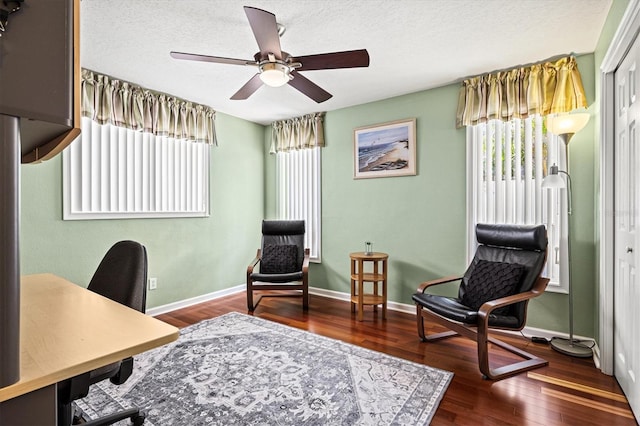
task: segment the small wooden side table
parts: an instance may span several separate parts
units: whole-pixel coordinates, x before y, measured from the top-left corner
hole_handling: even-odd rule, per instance
[[[355,313],[357,306],[358,321],[363,321],[363,311],[365,305],[373,305],[374,312],[377,308],[377,305],[382,305],[382,318],[386,320],[387,300],[387,266],[388,254],[379,252],[375,252],[368,254],[361,252],[350,253],[351,265],[351,311]],[[364,282],[372,282],[372,293],[365,293],[364,286]],[[365,262],[372,262],[372,271],[365,271]],[[382,283],[382,294],[379,294],[379,283]]]

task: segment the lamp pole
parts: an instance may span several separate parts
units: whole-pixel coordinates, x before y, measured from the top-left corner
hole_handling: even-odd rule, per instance
[[[568,215],[567,226],[567,247],[568,279],[569,283],[568,287],[569,295],[569,339],[557,337],[553,337],[550,342],[551,347],[558,352],[575,357],[592,357],[592,349],[573,338],[573,300],[574,294],[572,288],[573,281],[572,276],[571,253],[571,234],[570,230],[572,211],[572,194],[571,177],[568,171],[558,170],[558,166],[554,164],[550,169],[549,176],[565,175],[567,179],[567,211]],[[564,142],[567,170],[569,170],[568,144],[574,133],[565,133],[557,136]]]

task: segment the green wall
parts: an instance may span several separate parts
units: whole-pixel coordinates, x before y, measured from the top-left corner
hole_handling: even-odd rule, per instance
[[[411,296],[421,282],[447,275],[463,273],[466,266],[466,131],[455,127],[459,83],[443,87],[334,111],[327,112],[324,127],[326,145],[322,152],[322,264],[311,264],[310,281],[312,286],[348,294],[350,290],[350,273],[349,252],[363,250],[365,241],[372,241],[374,249],[389,253],[389,300],[412,305]],[[573,259],[572,269],[575,293],[575,333],[586,336],[593,336],[596,317],[594,310],[595,275],[594,170],[594,124],[592,119],[587,127],[573,138],[569,148],[574,186],[574,213],[571,226]],[[357,180],[353,178],[353,132],[356,127],[409,118],[417,118],[417,144],[418,172],[416,176]],[[530,302],[528,326],[563,332],[568,332],[568,300],[567,295],[549,292]],[[595,98],[593,54],[577,57],[589,105],[593,104]],[[275,186],[267,184],[266,216],[275,218]],[[274,175],[274,157],[269,156],[265,168],[268,177]],[[455,294],[456,286],[439,290],[444,294]],[[271,134],[266,131],[267,146]]]
[[[262,183],[264,172],[264,126],[218,113],[216,123],[219,146],[211,148],[210,186],[211,190],[211,213],[209,218],[62,221],[62,166],[61,155],[39,165],[23,165],[21,176],[21,274],[52,272],[81,285],[86,286],[103,255],[112,244],[123,239],[137,240],[147,247],[149,262],[149,276],[158,278],[158,289],[148,292],[148,308],[186,299],[244,283],[246,267],[259,244],[259,223],[263,216],[264,194]]]
[[[389,300],[411,304],[411,295],[422,281],[463,272],[465,267],[466,175],[465,130],[454,128],[459,84],[448,86],[330,112],[325,117],[326,146],[322,151],[322,263],[311,265],[311,286],[349,294],[349,252],[362,250],[364,241],[372,241],[375,250],[389,252]],[[150,308],[242,284],[247,264],[259,245],[261,218],[275,218],[275,158],[268,153],[272,129],[219,113],[216,124],[220,146],[211,149],[211,217],[202,219],[166,219],[91,221],[61,221],[61,158],[57,157],[41,165],[22,167],[22,202],[21,253],[22,273],[53,272],[80,284],[86,284],[106,249],[115,241],[127,238],[139,240],[146,245],[149,253],[149,275],[158,278],[158,289],[148,294]],[[574,213],[571,219],[575,332],[580,335],[596,336],[598,314],[596,254],[599,130],[596,82],[601,61],[629,0],[614,0],[596,52],[577,57],[593,120],[570,141],[570,157],[574,196]],[[418,172],[417,176],[353,180],[353,129],[361,126],[409,118],[417,118],[417,144]],[[530,303],[528,326],[563,332],[568,332],[568,297],[562,294],[546,293]],[[455,290],[450,286],[442,291],[451,295]]]
[[[323,197],[322,201],[323,233],[322,264],[312,270],[314,286],[324,282],[327,289],[349,293],[349,252],[364,250],[364,241],[372,241],[374,250],[389,253],[389,300],[411,304],[411,295],[422,281],[463,270],[465,246],[465,131],[455,129],[455,115],[457,106],[458,86],[453,85],[327,113],[325,123],[326,146],[322,155]],[[353,132],[356,127],[416,117],[417,176],[354,180]]]

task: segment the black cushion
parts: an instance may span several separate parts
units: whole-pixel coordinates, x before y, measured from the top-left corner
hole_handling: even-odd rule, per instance
[[[478,311],[461,304],[460,299],[423,293],[415,293],[412,297],[415,302],[427,309],[449,319],[471,325],[477,325],[478,321]],[[518,329],[520,322],[517,317],[510,315],[495,315],[495,309],[489,316],[489,326],[494,327]]]
[[[474,310],[478,310],[485,302],[497,299],[511,295],[515,293],[517,289],[525,269],[524,266],[517,264],[479,260],[472,271],[466,284],[466,287],[462,293],[462,303]],[[498,315],[505,315],[510,307],[506,306],[492,311]]]
[[[297,263],[297,245],[265,245],[262,252],[261,261],[260,272],[264,274],[286,274],[296,272],[300,270],[300,268]]]
[[[547,247],[547,240],[546,229],[544,225],[525,225],[503,224],[476,224],[476,238],[479,244],[497,247],[503,247],[514,248],[533,251],[545,251]]]

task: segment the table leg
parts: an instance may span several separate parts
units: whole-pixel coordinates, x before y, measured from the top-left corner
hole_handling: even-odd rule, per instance
[[[386,259],[382,261],[383,273],[382,292],[383,290],[383,301],[382,316],[386,321],[387,307],[387,261]]]
[[[351,311],[352,313],[356,312],[356,303],[353,302],[353,297],[356,296],[356,283],[352,276],[354,276],[356,272],[355,268],[356,262],[355,260],[351,259],[351,295],[352,297],[350,302],[351,306]]]
[[[373,263],[373,272],[374,276],[378,276],[378,261],[373,260],[375,261],[371,262]],[[373,286],[373,292],[374,296],[378,296],[379,295],[378,290],[379,284],[378,286],[378,281],[374,281]],[[377,311],[377,305],[373,305],[373,310],[375,314]]]
[[[364,299],[363,276],[363,260],[359,260],[358,263],[358,317],[358,321],[363,321]]]

